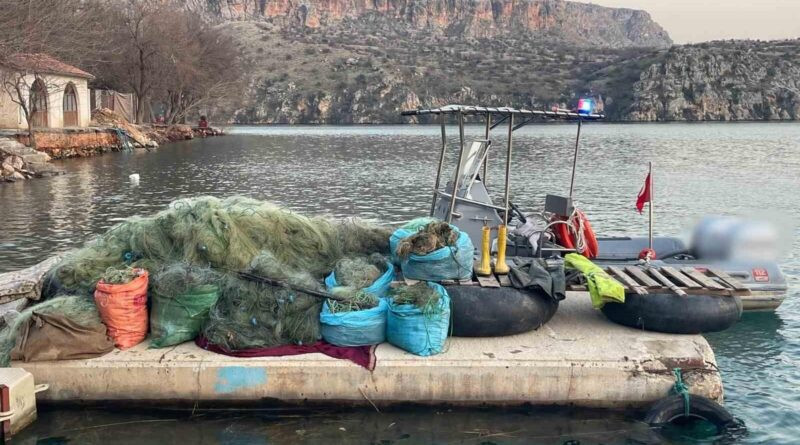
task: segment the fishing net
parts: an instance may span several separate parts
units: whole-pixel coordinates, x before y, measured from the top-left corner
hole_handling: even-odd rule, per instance
[[[320,299],[298,291],[290,290],[289,286],[321,291],[321,279],[331,272],[341,258],[388,253],[391,230],[355,219],[338,220],[305,216],[266,202],[243,197],[220,198],[198,197],[175,201],[164,210],[152,216],[131,218],[117,225],[82,248],[70,253],[48,273],[47,279],[50,296],[62,293],[91,294],[97,282],[111,268],[140,267],[157,273],[151,280],[151,292],[161,297],[162,302],[179,295],[192,294],[192,286],[199,283],[216,285],[219,289],[219,297],[209,311],[202,333],[212,342],[233,350],[238,349],[314,342],[320,338],[319,327]],[[247,272],[284,283],[286,287],[249,281],[239,276],[238,272]]]
[[[336,300],[328,299],[327,304],[331,313],[339,313],[359,311],[376,307],[379,302],[379,298],[365,290],[346,286],[343,286],[332,289],[331,293],[339,299]]]
[[[429,313],[437,311],[439,307],[440,293],[435,289],[430,287],[424,282],[420,282],[412,285],[400,285],[392,290],[392,300],[395,305],[412,305],[423,311],[423,313]]]
[[[21,329],[28,321],[35,311],[42,314],[60,315],[82,326],[100,326],[102,322],[94,302],[90,299],[82,296],[61,296],[43,302],[28,308],[15,317],[0,333],[0,368],[9,366],[11,352],[17,341]]]
[[[179,344],[193,339],[197,336],[208,319],[210,309],[217,301],[220,295],[220,290],[217,284],[221,278],[219,273],[209,268],[182,263],[176,263],[164,268],[153,276],[150,322],[151,338],[150,347],[157,348]]]
[[[307,217],[282,208],[271,203],[243,197],[220,199],[212,197],[199,197],[175,201],[165,210],[150,217],[135,217],[117,225],[84,247],[67,255],[48,275],[50,294],[65,293],[90,294],[98,280],[109,267],[127,265],[153,270],[177,261],[224,270],[245,271],[257,255],[264,251],[270,252],[286,270],[304,272],[318,279],[331,271],[336,261],[345,256],[388,251],[389,229],[352,219],[337,221],[319,217]]]
[[[444,247],[455,246],[459,236],[459,232],[446,222],[442,221],[433,221],[420,228],[417,232],[401,241],[398,245],[396,253],[399,257],[405,259],[412,254],[421,255],[425,255]]]
[[[208,320],[203,329],[203,335],[212,343],[233,350],[293,344],[310,344],[320,339],[319,315],[321,308],[321,299],[283,287],[273,286],[241,279],[231,275],[227,275],[221,279],[221,297],[211,309]]]
[[[369,286],[383,274],[386,268],[386,260],[384,256],[379,254],[375,254],[369,257],[365,257],[343,258],[336,263],[334,270],[337,284],[357,288],[364,288]]]
[[[357,311],[373,308],[377,306],[381,295],[377,295],[383,287],[382,281],[376,289],[376,283],[386,272],[388,263],[385,256],[375,253],[368,257],[364,256],[343,258],[335,264],[333,275],[327,278],[328,289],[337,299],[328,299],[327,303],[330,313],[339,313]]]

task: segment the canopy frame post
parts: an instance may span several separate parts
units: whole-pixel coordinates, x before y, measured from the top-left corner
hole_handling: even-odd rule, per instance
[[[510,201],[510,177],[511,161],[513,141],[514,121],[514,115],[509,113],[508,118],[509,123],[508,128],[507,153],[506,156],[505,179],[504,205],[505,209],[504,220],[504,224],[508,223],[510,219],[509,217]]]
[[[489,149],[492,147],[489,144],[486,151],[483,162],[483,166],[481,178],[483,183],[485,187],[488,187],[487,177],[487,173],[489,156]],[[489,141],[490,130],[491,128],[492,116],[490,112],[486,112],[486,122],[484,136],[485,140]]]
[[[574,152],[571,177],[569,192],[569,198],[572,199],[573,195],[577,161],[579,148],[579,144],[581,133],[582,123],[582,119],[578,119],[578,126]]]
[[[451,224],[455,208],[459,187],[460,178],[462,166],[462,160],[464,152],[465,139],[464,132],[464,113],[459,110],[458,115],[459,137],[459,150],[455,177],[453,181],[453,187],[449,210],[447,216],[447,222]]]
[[[431,207],[429,216],[433,217],[438,198],[442,172],[447,147],[446,130],[446,114],[440,114],[441,138],[441,149],[438,164]]]

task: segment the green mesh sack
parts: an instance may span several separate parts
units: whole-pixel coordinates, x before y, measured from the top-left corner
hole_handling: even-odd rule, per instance
[[[150,348],[158,348],[175,345],[192,340],[198,335],[209,316],[209,310],[217,301],[220,295],[220,288],[215,285],[200,285],[183,294],[172,296],[165,296],[159,293],[153,293],[151,300],[152,306],[150,320],[151,335]]]

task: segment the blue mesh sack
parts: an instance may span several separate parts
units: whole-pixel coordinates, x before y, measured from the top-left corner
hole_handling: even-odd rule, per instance
[[[397,254],[397,248],[402,240],[413,235],[429,223],[437,220],[430,218],[418,218],[395,230],[390,238],[390,247],[393,261],[401,267],[404,277],[411,279],[429,281],[472,279],[474,247],[467,233],[459,230],[454,226],[449,226],[459,234],[455,246],[446,246],[424,255],[420,255],[412,253],[405,258],[400,258]]]
[[[323,339],[329,343],[338,346],[361,346],[379,344],[386,340],[386,322],[387,310],[389,305],[386,299],[380,297],[378,307],[357,311],[348,312],[332,313],[326,301],[320,314],[321,332]]]
[[[441,295],[436,307],[423,310],[414,305],[408,304],[397,305],[390,301],[387,316],[387,322],[386,339],[393,345],[413,354],[421,356],[429,356],[438,354],[442,352],[449,332],[450,318],[450,299],[444,287],[436,283],[426,283]]]
[[[379,298],[379,305],[373,308],[357,311],[332,313],[327,301],[325,303],[320,314],[321,330],[322,337],[329,343],[338,346],[361,346],[379,344],[385,341],[386,323],[386,315],[388,307],[388,303],[385,298],[395,275],[395,269],[393,265],[387,262],[387,270],[369,286],[362,290]],[[325,278],[326,288],[331,291],[338,286],[334,271]]]
[[[369,286],[363,289],[364,291],[373,295],[379,298],[383,298],[386,297],[392,282],[395,278],[395,266],[387,261],[386,266],[387,268],[385,272]],[[331,272],[325,279],[326,288],[330,291],[339,285],[335,276],[335,272]]]

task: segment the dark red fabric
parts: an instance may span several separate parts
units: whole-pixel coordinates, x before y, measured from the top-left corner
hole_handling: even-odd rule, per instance
[[[651,198],[651,177],[649,172],[644,183],[644,185],[640,191],[637,198],[636,207],[639,213],[642,213],[644,206],[645,202],[650,202]]]
[[[297,355],[309,353],[321,353],[334,358],[349,360],[371,371],[374,370],[376,363],[375,350],[376,346],[343,347],[335,346],[323,341],[319,341],[310,345],[287,345],[274,347],[254,348],[242,350],[230,351],[223,347],[210,343],[204,336],[200,336],[194,341],[198,346],[209,351],[225,355],[237,357],[262,357],[285,356]]]

